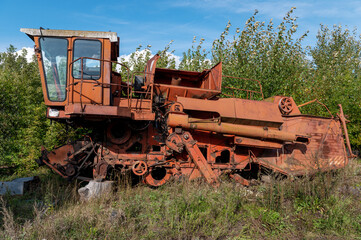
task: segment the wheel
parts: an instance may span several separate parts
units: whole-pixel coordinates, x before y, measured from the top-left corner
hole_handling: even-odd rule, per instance
[[[127,123],[121,122],[114,122],[110,124],[107,129],[107,137],[113,144],[117,144],[120,145],[126,142],[130,139],[131,135],[131,131]]]
[[[291,99],[287,97],[282,97],[279,102],[279,108],[282,114],[286,114],[286,115],[290,113],[291,111],[292,113],[293,107],[293,103]]]
[[[133,173],[138,176],[142,176],[147,172],[148,168],[147,164],[143,161],[137,161],[133,164],[132,169]]]
[[[183,106],[181,103],[176,102],[170,106],[170,112],[183,112],[184,107]]]
[[[144,180],[145,183],[153,187],[157,187],[161,186],[167,182],[171,177],[172,175],[166,168],[162,167],[157,167],[159,168],[155,168],[151,169],[147,175]]]

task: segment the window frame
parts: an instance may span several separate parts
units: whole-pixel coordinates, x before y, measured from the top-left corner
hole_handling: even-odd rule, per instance
[[[98,39],[81,38],[77,38],[73,41],[72,56],[72,61],[71,74],[72,78],[77,80],[81,80],[81,76],[78,78],[77,79],[74,75],[74,60],[76,60],[75,57],[75,45],[76,41],[80,40],[84,41],[96,41],[100,43],[100,58],[98,59],[102,59],[103,55],[103,48],[102,41],[101,41]],[[102,62],[104,61],[99,60],[100,64],[99,73],[99,78],[95,79],[88,79],[83,76],[83,80],[92,80],[96,81],[102,78]],[[79,62],[82,60],[78,60]]]
[[[69,50],[68,52],[69,46],[69,40],[68,38],[58,37],[51,37],[45,36],[47,37],[42,36],[38,38],[40,52],[41,58],[41,62],[43,70],[44,79],[45,87],[46,87],[47,99],[52,102],[62,102],[66,101],[67,97],[68,74],[69,56]],[[66,86],[64,90],[65,90],[64,99],[62,100],[51,100],[49,96],[48,83],[48,79],[46,74],[46,70],[45,68],[42,50],[42,45],[41,41],[42,38],[61,39],[66,40],[67,43],[66,48],[66,63],[65,82],[65,86]]]

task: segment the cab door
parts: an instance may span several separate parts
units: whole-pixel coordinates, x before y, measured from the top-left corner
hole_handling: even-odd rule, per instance
[[[72,40],[72,60],[69,66],[70,89],[72,89],[71,100],[72,103],[93,104],[102,104],[102,93],[103,79],[102,75],[103,69],[103,62],[97,59],[102,59],[103,51],[103,39],[90,39],[76,38]]]

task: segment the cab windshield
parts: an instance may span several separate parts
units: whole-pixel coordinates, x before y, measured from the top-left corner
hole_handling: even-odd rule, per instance
[[[48,97],[49,101],[56,101],[61,102],[65,100],[66,96],[67,72],[67,55],[68,43],[67,39],[46,37],[42,37],[39,39],[41,51],[46,85]]]

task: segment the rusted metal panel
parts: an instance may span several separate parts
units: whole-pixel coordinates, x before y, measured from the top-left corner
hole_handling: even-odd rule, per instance
[[[266,141],[262,140],[248,138],[242,137],[235,137],[234,140],[235,145],[251,147],[259,148],[272,149],[281,149],[283,146],[283,144],[275,142]]]
[[[210,184],[218,186],[220,174],[227,175],[242,184],[249,185],[250,181],[244,177],[256,175],[261,167],[286,175],[299,175],[341,168],[347,165],[352,153],[348,138],[345,118],[341,107],[338,117],[326,118],[302,115],[299,108],[306,104],[297,105],[291,96],[276,96],[260,101],[252,100],[247,94],[247,99],[231,98],[220,98],[222,83],[222,63],[200,72],[156,68],[159,55],[155,55],[148,61],[142,76],[135,78],[131,73],[126,80],[118,73],[112,71],[112,61],[118,57],[118,39],[114,33],[32,29],[25,29],[35,42],[45,104],[48,106],[47,117],[56,120],[69,120],[76,126],[91,127],[93,136],[86,136],[86,140],[76,142],[57,148],[50,152],[43,149],[39,164],[45,164],[63,177],[69,179],[75,178],[104,180],[112,170],[124,174],[128,172],[141,177],[145,183],[151,186],[160,186],[174,178],[186,177],[190,180],[203,177]],[[54,36],[68,40],[67,65],[67,93],[65,101],[58,102],[50,101],[47,95],[43,61],[39,41],[39,36]],[[100,60],[81,56],[78,60],[93,59],[101,62],[101,77],[96,80],[80,78],[75,80],[72,74],[74,41],[86,38],[102,41],[102,55]],[[262,86],[256,79],[236,78],[240,80],[254,81],[260,90],[239,89],[231,88],[232,91],[246,91],[248,95],[257,94],[263,98]],[[348,157],[344,141],[344,134],[349,152]],[[315,100],[305,104],[319,101]]]
[[[150,110],[152,106],[152,102],[148,99],[130,99],[122,98],[124,99],[120,99],[119,104],[118,106],[124,108],[129,108],[133,110],[142,110],[149,111],[149,108]]]
[[[165,98],[170,101],[175,101],[177,97],[177,96],[181,96],[189,98],[197,98],[206,99],[211,98],[220,94],[220,92],[216,90],[201,89],[197,88],[192,88],[180,86],[167,85],[161,84],[155,84],[154,87],[157,94],[157,95],[161,95]]]
[[[283,120],[281,114],[278,108],[277,104],[269,102],[249,100],[243,99],[229,98],[213,100],[195,99],[178,96],[176,100],[178,102],[182,105],[185,110],[199,111],[218,112],[220,116],[224,122],[233,123],[238,123],[240,124],[261,126],[278,127],[283,124]]]
[[[286,130],[276,130],[265,128],[250,126],[234,124],[226,123],[210,122],[206,120],[193,118],[189,118],[188,115],[170,113],[168,117],[168,125],[172,127],[181,127],[187,129],[195,129],[227,134],[231,134],[239,136],[245,136],[264,139],[272,139],[287,142],[302,142],[307,143],[308,135],[303,135],[298,133],[290,132]]]
[[[70,104],[65,107],[65,114],[68,115],[89,115],[108,116],[129,117],[131,117],[131,113],[130,109],[126,108],[122,108],[115,106],[106,106],[87,104],[81,105],[80,103],[76,103],[74,104]]]
[[[144,121],[149,121],[147,120],[151,121],[155,120],[155,113],[151,112],[141,111],[133,110],[131,114],[133,120]]]
[[[216,186],[218,186],[219,182],[216,175],[213,171],[212,168],[204,157],[199,148],[196,142],[192,136],[189,132],[181,132],[179,135],[175,132],[168,136],[166,143],[168,147],[178,152],[182,152],[184,147],[190,156],[200,172],[209,184]]]
[[[111,80],[112,75],[112,71],[111,54],[112,50],[110,41],[105,40],[104,42],[103,40],[103,47],[102,51],[103,59],[107,60],[107,62],[103,62],[101,70],[102,70],[102,82],[103,84],[101,88],[102,90],[102,101],[103,105],[107,106],[111,105],[111,88],[110,86],[112,79]],[[109,86],[110,87],[105,87],[105,86]]]
[[[266,151],[259,159],[265,163],[275,166],[292,175],[300,175],[317,171],[325,171],[327,170],[341,168],[347,165],[348,161],[345,149],[340,122],[334,119],[302,116],[286,117],[285,119],[284,129],[291,132],[300,132],[311,136],[309,144],[305,145],[295,144],[287,144],[283,146],[282,151],[273,150]],[[278,158],[274,156],[279,156]]]
[[[155,90],[156,94],[161,95],[165,98],[170,101],[174,101],[177,96],[181,96],[189,98],[195,98],[206,99],[214,97],[221,93],[222,77],[222,67],[221,62],[211,69],[200,72],[155,68],[154,73],[154,78]],[[147,69],[150,68],[148,62]],[[150,62],[151,65],[154,62]]]

